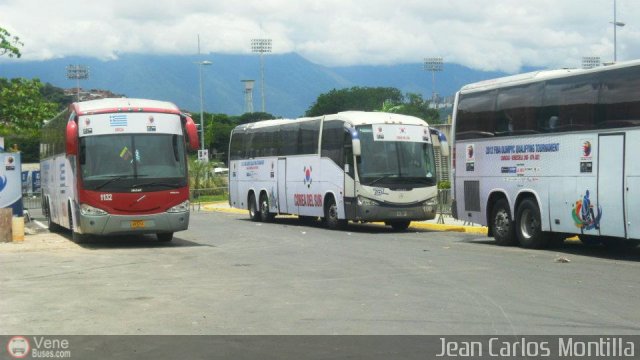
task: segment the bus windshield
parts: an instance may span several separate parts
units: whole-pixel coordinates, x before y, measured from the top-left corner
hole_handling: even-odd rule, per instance
[[[378,141],[374,139],[372,125],[356,126],[361,145],[361,155],[358,159],[358,173],[361,184],[371,186],[410,185],[414,187],[424,187],[436,185],[436,178],[435,163],[432,144],[426,142],[410,141]]]
[[[142,189],[138,191],[156,191],[187,186],[187,169],[183,136],[174,134],[118,134],[116,135],[102,135],[81,137],[79,153],[82,178],[85,189],[89,190],[130,192],[132,188]]]

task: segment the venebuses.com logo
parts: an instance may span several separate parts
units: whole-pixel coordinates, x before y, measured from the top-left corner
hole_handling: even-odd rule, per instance
[[[7,342],[6,347],[7,353],[12,357],[17,359],[30,358],[71,358],[71,352],[69,349],[69,342],[67,339],[53,338],[49,338],[42,336],[34,336],[30,339],[24,336],[14,336]]]

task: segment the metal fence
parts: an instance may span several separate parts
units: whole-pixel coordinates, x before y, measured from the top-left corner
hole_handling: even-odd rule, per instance
[[[206,202],[217,201],[221,201],[220,198],[228,197],[228,187],[215,187],[217,188],[194,189],[190,189],[190,198],[191,206],[193,210],[200,210],[201,204]]]
[[[41,194],[40,192],[37,192],[33,193],[23,193],[22,196],[23,206],[25,210],[36,209],[40,209],[41,207]]]
[[[438,223],[445,224],[444,217],[447,216],[451,216],[452,212],[451,211],[452,200],[451,199],[451,189],[438,189],[438,202],[437,217]]]

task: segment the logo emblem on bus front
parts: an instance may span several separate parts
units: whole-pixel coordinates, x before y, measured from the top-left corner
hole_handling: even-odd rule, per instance
[[[472,145],[468,145],[467,148],[467,159],[470,160],[474,159],[474,146]]]
[[[305,173],[304,180],[303,179],[304,183],[309,189],[312,183],[312,168],[311,166],[307,167],[305,165],[304,170],[304,175]]]
[[[584,157],[589,157],[591,156],[592,146],[590,141],[584,141],[582,148]]]

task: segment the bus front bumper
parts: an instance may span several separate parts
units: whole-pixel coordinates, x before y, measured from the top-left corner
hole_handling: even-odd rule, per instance
[[[405,205],[378,203],[369,203],[365,201],[357,201],[355,205],[355,220],[368,222],[377,221],[409,220],[414,221],[430,220],[436,218],[437,205],[436,198],[420,203]]]
[[[80,215],[80,234],[108,235],[129,234],[167,233],[185,230],[188,228],[190,214],[188,211],[171,213],[167,212],[148,215],[112,215],[112,214],[92,216],[86,215]]]

